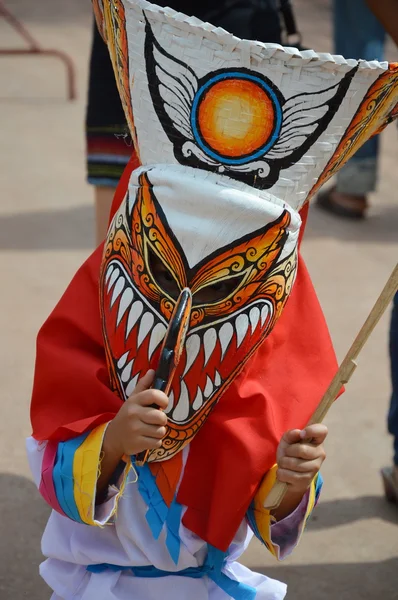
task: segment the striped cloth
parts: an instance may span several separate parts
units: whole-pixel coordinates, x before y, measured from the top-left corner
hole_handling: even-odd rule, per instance
[[[131,137],[128,130],[116,84],[108,50],[98,31],[96,24],[94,22],[92,49],[91,53],[89,86],[86,122],[87,180],[91,185],[116,187],[125,167],[134,151]]]
[[[108,424],[104,424],[80,436],[64,442],[49,441],[44,451],[39,491],[48,504],[59,513],[81,524],[100,526],[104,523],[97,519],[96,510],[96,496],[97,480],[100,468],[103,437]],[[120,480],[119,487],[116,492],[113,514],[117,511],[117,503],[123,492],[130,465],[129,463],[125,468]]]

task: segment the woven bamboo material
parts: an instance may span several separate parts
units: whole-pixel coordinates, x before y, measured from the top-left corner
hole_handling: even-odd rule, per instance
[[[222,29],[166,8],[162,8],[142,0],[105,0],[96,4],[97,15],[103,14],[102,29],[109,45],[124,105],[143,165],[183,163],[203,170],[203,178],[210,169],[232,179],[229,184],[240,188],[238,181],[257,189],[267,197],[272,194],[297,210],[372,134],[385,125],[397,102],[397,68],[386,63],[347,60],[342,57],[310,50],[301,52],[292,48],[239,39]],[[218,155],[239,156],[239,148],[229,148],[229,141],[236,142],[233,130],[247,118],[247,97],[255,77],[267,82],[279,99],[281,128],[273,134],[276,141],[260,156],[254,152],[253,161],[240,165],[225,165]],[[206,105],[201,118],[199,139],[203,131],[203,121],[207,122],[205,145],[198,148],[192,132],[192,113],[195,97],[209,102],[210,87],[200,91],[212,75],[221,71],[249,75],[253,81],[243,83],[243,101],[238,85],[233,91],[232,110],[224,98],[214,107]],[[212,125],[212,109],[223,122],[221,127],[228,130],[225,140],[218,141],[222,148],[216,157],[207,151],[214,150],[213,138],[208,130]],[[270,128],[275,116],[263,102],[264,98],[259,98],[256,107],[257,137],[261,138],[261,123],[267,122]],[[346,75],[348,89],[326,91],[342,82]],[[152,44],[152,65],[148,61],[148,47]],[[189,161],[185,155],[192,153],[199,159]],[[290,125],[287,133],[283,131],[290,114]],[[245,129],[241,128],[237,135],[244,139]],[[157,99],[150,89],[150,84],[157,89]],[[244,143],[242,152],[248,154]]]

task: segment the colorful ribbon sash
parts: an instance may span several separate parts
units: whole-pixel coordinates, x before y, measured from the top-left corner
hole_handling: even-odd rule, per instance
[[[231,579],[221,571],[222,567],[225,562],[226,554],[211,546],[208,546],[208,554],[204,565],[200,567],[192,567],[184,569],[180,571],[172,572],[162,570],[150,565],[150,566],[131,567],[115,565],[106,563],[87,566],[87,570],[92,573],[101,573],[108,569],[115,572],[120,571],[132,571],[136,577],[151,578],[173,576],[179,576],[197,579],[207,576],[221,589],[234,600],[255,600],[256,596],[256,589],[247,585]]]

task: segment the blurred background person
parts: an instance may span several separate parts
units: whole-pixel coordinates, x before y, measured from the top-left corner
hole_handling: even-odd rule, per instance
[[[382,469],[382,476],[386,494],[386,498],[390,501],[398,504],[398,291],[394,299],[391,319],[389,347],[390,357],[392,392],[388,417],[388,428],[389,432],[393,437],[393,462],[392,466]],[[367,4],[398,47],[398,0],[367,0]]]
[[[334,36],[335,52],[351,58],[362,58],[368,60],[383,60],[386,31],[398,47],[398,0],[334,0],[333,4],[334,14]],[[361,219],[365,216],[367,205],[367,195],[376,189],[379,135],[367,142],[338,174],[336,180],[336,185],[325,190],[318,195],[318,205],[329,212],[344,217]],[[387,421],[389,433],[393,436],[393,456],[392,465],[382,469],[382,477],[387,500],[398,504],[398,292],[393,303],[389,336],[389,350],[392,391]]]
[[[391,320],[389,345],[390,357],[392,392],[388,417],[388,428],[389,432],[393,437],[393,465],[382,469],[382,475],[386,497],[391,502],[398,504],[398,292],[394,299]]]
[[[132,141],[127,126],[116,83],[108,50],[94,22],[89,72],[88,101],[86,115],[86,136],[87,180],[94,188],[96,239],[96,246],[103,241],[107,228],[110,207],[115,189],[126,165],[130,158],[133,151]]]
[[[391,376],[392,391],[388,416],[388,428],[389,432],[393,437],[393,457],[392,466],[382,469],[382,476],[387,500],[398,504],[398,291],[394,299],[391,319],[389,345]],[[377,18],[398,47],[398,0],[367,0],[367,4]]]
[[[354,156],[337,174],[335,185],[320,192],[318,196],[318,206],[331,213],[350,219],[363,219],[366,215],[366,210],[368,206],[368,195],[376,189],[377,177],[379,142],[379,136],[375,136],[362,146]],[[333,19],[334,53],[348,58],[380,61],[384,60],[385,29],[364,0],[333,0]]]

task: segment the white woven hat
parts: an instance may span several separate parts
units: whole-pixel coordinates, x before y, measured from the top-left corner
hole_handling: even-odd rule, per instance
[[[105,0],[97,3],[97,12],[103,11],[102,29],[110,47],[121,95],[142,165],[180,164],[215,172],[273,195],[297,210],[302,206],[315,186],[322,183],[377,130],[384,125],[398,100],[398,68],[387,63],[346,60],[342,57],[251,41],[238,39],[224,30],[166,8],[161,8],[144,0]]]

